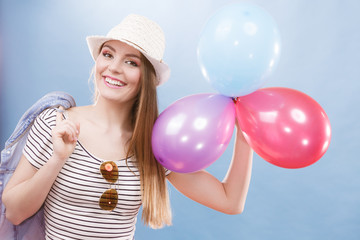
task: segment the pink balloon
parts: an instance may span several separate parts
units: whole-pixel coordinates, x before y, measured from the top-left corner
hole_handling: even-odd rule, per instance
[[[230,142],[233,133],[235,120],[235,105],[232,99],[218,94],[196,94],[181,99],[173,103],[160,114],[154,125],[152,136],[152,146],[153,152],[157,160],[166,168],[173,171],[185,173],[198,171],[207,167],[220,157]]]
[[[325,112],[317,102],[307,95],[301,92],[292,89],[284,88],[265,88],[256,91],[251,94],[238,98],[236,105],[236,115],[240,126],[246,139],[255,152],[267,161],[277,166],[285,168],[300,168],[308,166],[316,162],[322,157],[329,147],[331,136],[331,128],[329,120]]]

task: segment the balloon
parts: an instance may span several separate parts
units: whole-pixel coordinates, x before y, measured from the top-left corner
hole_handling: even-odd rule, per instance
[[[278,63],[281,43],[278,29],[276,24],[272,17],[263,9],[253,4],[247,3],[235,3],[227,5],[214,14],[207,22],[200,36],[197,50],[198,60],[202,73],[206,79],[219,93],[227,96],[234,97],[246,95],[260,88],[268,77],[274,70]]]
[[[238,98],[236,105],[236,115],[240,126],[248,143],[254,150],[258,154],[267,161],[277,166],[285,168],[300,168],[308,166],[314,163],[322,157],[329,147],[331,136],[331,128],[329,120],[325,112],[317,102],[305,94],[296,90],[285,88],[264,88],[246,96]]]
[[[198,171],[207,167],[220,157],[225,150],[229,143],[234,129],[235,117],[235,105],[232,99],[218,94],[198,94],[185,97],[175,102],[165,109],[159,116],[154,125],[152,136],[152,146],[153,152],[157,160],[166,168],[173,171],[185,173]]]

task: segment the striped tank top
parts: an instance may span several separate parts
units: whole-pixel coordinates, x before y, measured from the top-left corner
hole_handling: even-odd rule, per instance
[[[114,162],[118,165],[119,177],[117,183],[111,184],[104,179],[101,174],[99,169],[102,162],[107,160],[97,158],[87,151],[78,140],[74,150],[58,175],[51,189],[45,202],[44,211],[45,219],[46,239],[79,239],[83,240],[88,239],[133,239],[135,230],[135,226],[138,212],[141,205],[141,193],[139,172],[135,164],[135,159],[122,159]],[[23,152],[28,161],[37,169],[41,168],[48,160],[51,157],[53,150],[51,138],[51,130],[56,124],[56,109],[47,109],[38,116],[33,125],[28,137],[27,143]],[[111,211],[102,210],[98,205],[101,194],[109,188],[115,188],[118,193],[118,203],[115,209]]]

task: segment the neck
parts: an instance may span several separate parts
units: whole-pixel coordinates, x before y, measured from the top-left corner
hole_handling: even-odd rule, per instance
[[[99,124],[103,125],[110,129],[115,128],[119,128],[123,130],[131,131],[131,111],[133,104],[133,102],[118,103],[104,99],[100,97],[96,103],[92,107],[93,113]]]

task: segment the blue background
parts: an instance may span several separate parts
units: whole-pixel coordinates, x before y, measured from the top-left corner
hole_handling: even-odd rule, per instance
[[[170,192],[174,218],[172,227],[167,227],[161,230],[152,230],[142,225],[139,215],[136,235],[137,239],[300,239],[360,239],[360,198],[359,123],[360,29],[359,25],[360,0],[254,0],[247,2],[255,3],[267,10],[278,24],[282,40],[282,51],[278,67],[263,87],[287,87],[299,90],[314,98],[324,109],[330,119],[332,127],[332,140],[326,155],[316,163],[306,168],[294,170],[284,169],[271,165],[255,154],[252,178],[244,214],[231,216],[216,212],[187,199],[170,186]],[[0,142],[2,147],[24,111],[43,95],[54,90],[66,91],[75,97],[78,105],[91,104],[91,86],[88,82],[89,74],[93,64],[85,40],[86,35],[106,34],[108,30],[130,13],[142,14],[159,23],[163,28],[167,41],[165,60],[173,70],[170,82],[158,88],[161,111],[179,98],[192,94],[215,92],[202,76],[197,62],[196,49],[202,27],[214,12],[231,1],[210,0],[151,0],[116,1],[112,0],[31,0],[1,0],[1,29],[0,128]],[[224,155],[207,169],[221,180],[225,175],[232,153],[233,139]]]

